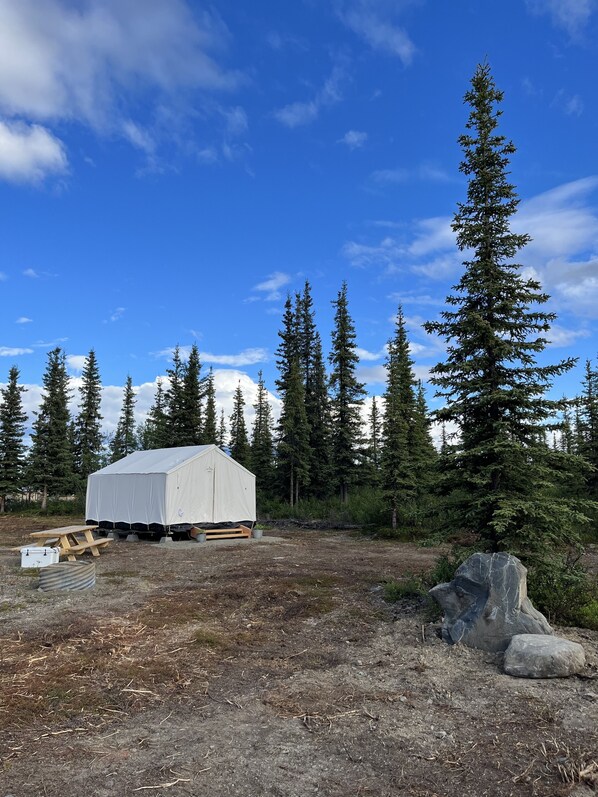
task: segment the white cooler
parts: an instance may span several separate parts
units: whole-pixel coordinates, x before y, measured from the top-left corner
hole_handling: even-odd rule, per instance
[[[21,555],[21,567],[26,568],[39,568],[58,563],[59,561],[60,552],[58,548],[46,547],[24,547],[20,549]]]

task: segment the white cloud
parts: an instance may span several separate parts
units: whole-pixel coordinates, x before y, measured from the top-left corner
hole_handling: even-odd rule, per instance
[[[566,347],[574,343],[577,339],[589,337],[591,333],[588,329],[567,329],[557,324],[553,324],[550,330],[546,333],[546,337],[551,347]]]
[[[0,281],[4,281],[8,279],[8,277],[6,273],[0,271]]]
[[[22,272],[24,277],[25,276],[29,278],[35,279],[39,278],[39,274],[33,269],[32,268],[28,268]]]
[[[66,361],[68,366],[72,371],[79,372],[83,370],[87,358],[86,355],[66,355]]]
[[[263,348],[248,348],[236,354],[215,354],[204,351],[199,351],[200,361],[204,364],[213,364],[226,365],[234,367],[239,367],[257,364],[263,362],[267,362],[269,358],[268,351]],[[168,347],[156,353],[156,356],[171,358],[174,352],[174,347]],[[191,350],[191,346],[179,346],[179,354],[183,360],[188,359]]]
[[[346,72],[344,62],[335,64],[330,75],[322,87],[313,98],[307,101],[291,103],[278,110],[274,111],[273,115],[280,122],[291,129],[309,124],[317,118],[321,110],[338,102],[342,99],[341,90],[341,84],[344,80]]]
[[[33,319],[23,316],[22,316],[17,319],[15,323],[20,324],[25,324],[30,323],[34,320]]]
[[[365,131],[348,130],[342,138],[337,141],[337,143],[344,143],[350,150],[354,150],[363,147],[367,141],[368,135]]]
[[[281,288],[289,284],[291,277],[287,273],[277,271],[271,274],[263,281],[254,286],[251,290],[265,294],[264,301],[278,301],[281,297]],[[256,299],[259,297],[250,297]]]
[[[33,349],[29,348],[25,348],[11,347],[0,346],[0,357],[10,357],[24,355],[33,353]]]
[[[76,118],[97,127],[110,126],[110,120],[122,97],[149,88],[167,93],[179,88],[230,89],[239,84],[239,74],[222,69],[209,53],[222,50],[228,38],[226,27],[217,15],[206,11],[194,15],[185,0],[145,0],[141,9],[138,3],[113,0],[74,5],[63,0],[1,0],[0,5],[0,107],[8,114],[24,115],[43,120]]]
[[[45,128],[38,125],[28,125],[21,122],[8,122],[0,121],[0,178],[15,183],[41,183],[47,176],[64,174],[68,169],[68,161],[63,144]]]
[[[578,36],[586,26],[595,8],[595,0],[526,0],[528,8],[534,13],[539,14],[543,13],[549,15],[556,26],[562,28],[572,37]]]
[[[401,5],[396,3],[382,3],[377,0],[349,0],[341,8],[339,13],[340,17],[346,26],[367,42],[372,49],[399,58],[406,67],[411,63],[416,52],[416,48],[406,31],[393,20],[394,15],[393,10]]]
[[[113,322],[120,320],[123,316],[126,308],[122,307],[118,307],[110,314],[109,318],[104,320],[104,323]]]
[[[234,393],[240,383],[246,403],[245,412],[246,422],[250,428],[254,415],[253,405],[256,401],[258,385],[249,375],[242,371],[231,369],[217,369],[213,371],[218,415],[223,408],[227,422],[233,410],[233,401]],[[107,385],[102,387],[101,413],[103,417],[103,432],[112,435],[116,429],[123,401],[123,386]],[[153,403],[158,379],[161,379],[164,387],[168,387],[168,378],[164,374],[152,381],[133,386],[135,397],[135,416],[138,423],[144,422]],[[40,385],[26,384],[26,391],[23,395],[23,406],[29,418],[29,427],[34,422],[34,412],[38,409],[42,396],[42,389]],[[79,396],[78,389],[81,384],[81,377],[71,377],[68,384],[72,390],[70,406],[70,412],[76,413]],[[280,417],[281,400],[268,391],[268,399],[272,408],[274,420]]]
[[[387,356],[387,346],[385,345],[377,352],[371,352],[365,349],[357,347],[356,353],[360,361],[374,361],[379,360]]]

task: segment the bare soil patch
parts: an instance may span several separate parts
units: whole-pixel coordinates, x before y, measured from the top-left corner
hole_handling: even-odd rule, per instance
[[[30,530],[67,524],[64,518],[30,519],[0,518],[0,797],[51,797],[169,795],[302,797],[306,795],[411,795],[415,797],[536,795],[540,797],[593,794],[598,788],[598,633],[559,628],[561,634],[584,644],[589,661],[584,677],[546,681],[518,680],[502,674],[499,656],[443,644],[415,601],[389,607],[381,598],[381,583],[429,568],[438,552],[408,544],[369,540],[354,533],[273,529],[267,541],[162,546],[143,543],[113,543],[97,561],[97,586],[88,593],[39,594],[35,576],[20,570],[18,556],[7,548],[26,541]]]

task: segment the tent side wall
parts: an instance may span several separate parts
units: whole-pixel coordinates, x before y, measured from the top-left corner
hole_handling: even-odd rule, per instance
[[[224,455],[224,457],[218,457],[215,472],[214,497],[214,523],[233,522],[243,520],[256,521],[256,499],[255,476],[232,460]]]
[[[213,508],[213,457],[211,451],[190,461],[166,476],[166,505],[165,510],[166,524],[171,525],[191,523],[211,523]]]
[[[167,482],[166,516],[170,525],[185,523],[211,523],[238,522],[242,520],[254,521],[256,517],[255,492],[255,477],[228,456],[215,448],[201,456],[187,463],[168,475]]]
[[[91,474],[88,480],[86,506],[86,519],[96,522],[107,521],[112,523],[141,524],[158,524],[167,525],[166,512],[165,487],[166,475],[161,473],[145,474],[102,474]]]

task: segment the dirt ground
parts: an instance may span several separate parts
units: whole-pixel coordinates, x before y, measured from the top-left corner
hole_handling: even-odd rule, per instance
[[[502,673],[499,656],[444,644],[438,637],[438,622],[430,623],[415,601],[389,606],[382,599],[382,582],[429,568],[438,552],[408,544],[370,540],[354,533],[272,529],[259,541],[158,544],[113,542],[97,561],[96,589],[83,593],[39,593],[36,575],[19,568],[19,556],[8,547],[26,542],[28,531],[73,523],[73,519],[22,519],[0,518],[0,797],[107,797],[270,796],[274,797],[396,795],[427,797],[592,795],[598,791],[598,633],[562,627],[557,632],[584,645],[589,663],[581,677],[538,681],[512,678]]]

